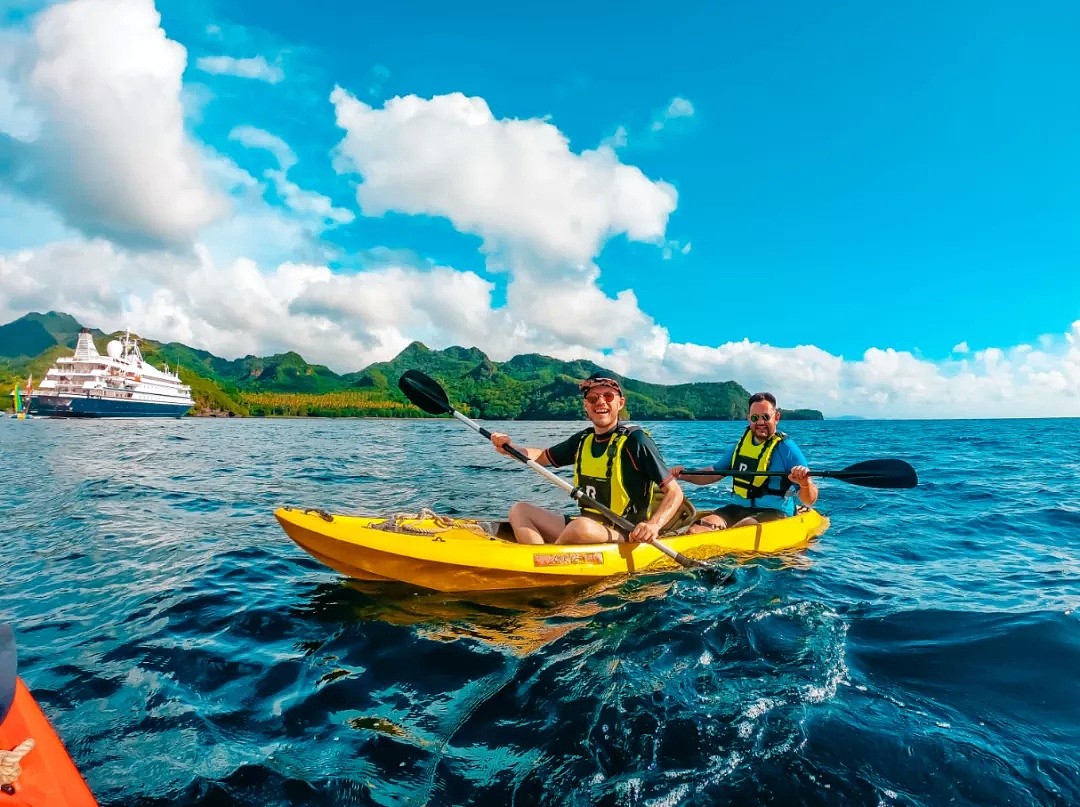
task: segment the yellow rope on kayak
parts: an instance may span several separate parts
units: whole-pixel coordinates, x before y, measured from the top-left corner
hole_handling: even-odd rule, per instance
[[[8,788],[17,780],[21,773],[20,760],[34,748],[35,744],[34,739],[26,739],[11,751],[0,750],[0,787]]]
[[[371,524],[370,528],[393,532],[403,532],[424,535],[433,535],[455,527],[468,530],[481,535],[487,535],[484,529],[474,521],[454,518],[439,515],[429,508],[421,508],[420,513],[397,513],[390,518],[378,523]],[[432,521],[432,526],[422,526],[416,522]]]

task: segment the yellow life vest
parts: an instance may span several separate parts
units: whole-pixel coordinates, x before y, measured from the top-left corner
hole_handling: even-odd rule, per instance
[[[579,444],[575,461],[574,485],[580,488],[589,496],[631,522],[638,523],[647,519],[663,498],[663,490],[653,482],[649,482],[647,509],[642,513],[636,509],[622,479],[622,448],[631,433],[641,427],[620,424],[612,432],[605,451],[598,457],[594,456],[595,432],[589,432]],[[598,511],[579,501],[582,513],[600,515]]]
[[[786,436],[783,432],[777,432],[760,444],[754,445],[752,430],[747,428],[732,454],[730,466],[733,472],[733,494],[752,501],[766,495],[782,496],[791,485],[789,480],[780,481],[779,488],[769,488],[770,476],[750,476],[749,472],[763,473],[768,471],[769,463],[775,449]]]

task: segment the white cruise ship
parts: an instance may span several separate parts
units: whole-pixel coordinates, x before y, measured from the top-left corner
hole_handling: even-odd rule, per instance
[[[190,387],[182,383],[177,374],[166,367],[159,369],[144,361],[135,338],[128,332],[119,340],[109,341],[106,356],[98,352],[88,328],[80,331],[74,356],[59,359],[36,388],[31,391],[29,411],[33,415],[64,417],[182,417],[194,404]]]

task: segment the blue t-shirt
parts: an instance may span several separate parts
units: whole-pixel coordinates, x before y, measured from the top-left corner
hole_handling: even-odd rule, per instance
[[[797,465],[809,466],[801,450],[791,438],[786,438],[777,445],[770,458],[768,470],[788,472]],[[785,496],[769,495],[763,496],[755,500],[754,506],[779,510],[790,516],[794,514],[797,504],[796,492],[799,486],[792,482],[792,486]],[[712,469],[719,471],[728,471],[731,466],[731,459],[738,444],[737,442],[721,460],[713,464]],[[736,504],[749,507],[748,499],[735,495],[732,490],[725,504]],[[782,478],[771,478],[772,486],[776,486]]]

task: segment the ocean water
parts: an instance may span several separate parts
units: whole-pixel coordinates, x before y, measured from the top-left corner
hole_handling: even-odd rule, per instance
[[[567,508],[565,494],[455,421],[324,420],[0,421],[0,530],[3,540],[0,619],[16,628],[21,672],[103,805],[713,805],[1074,805],[1080,803],[1080,455],[1080,420],[790,423],[787,428],[817,468],[838,469],[860,460],[897,456],[917,467],[922,484],[907,491],[872,490],[822,479],[820,509],[832,519],[829,531],[807,549],[786,557],[744,561],[723,586],[685,570],[623,579],[583,591],[470,597],[350,583],[292,545],[271,515],[279,504],[383,514],[433,508],[439,513],[500,517],[516,498]],[[706,465],[742,430],[736,423],[657,423],[648,426],[670,463]],[[498,423],[524,444],[547,445],[570,432],[567,423]],[[686,487],[706,506],[720,489]]]

